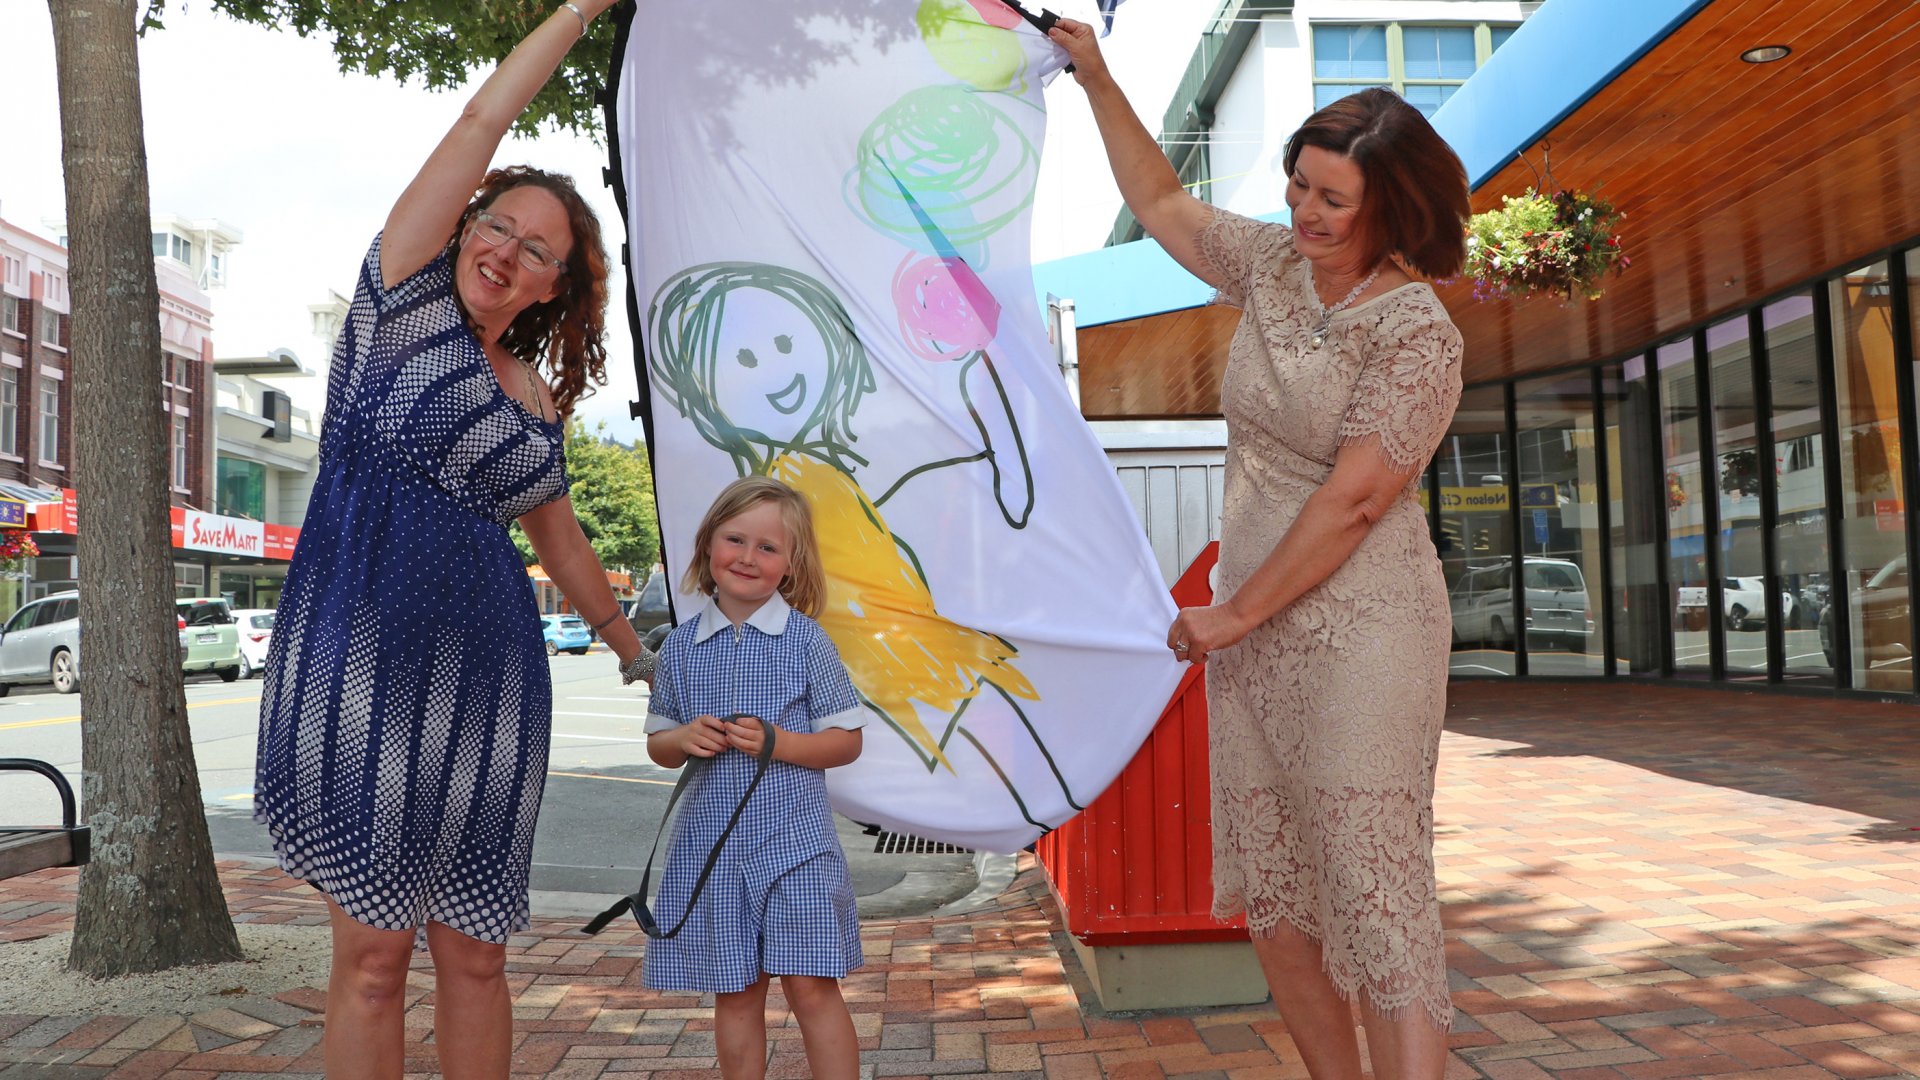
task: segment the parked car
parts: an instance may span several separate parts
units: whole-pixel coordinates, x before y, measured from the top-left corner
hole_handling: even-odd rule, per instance
[[[1722,601],[1726,628],[1735,631],[1749,631],[1763,628],[1766,620],[1765,595],[1766,581],[1759,577],[1725,577],[1722,582]],[[1705,623],[1697,617],[1704,615],[1707,605],[1705,586],[1682,586],[1676,590],[1676,610],[1683,625],[1688,625],[1688,615],[1695,615],[1698,625],[1689,625],[1691,629],[1701,628]],[[1780,598],[1783,627],[1793,627],[1797,621],[1796,602],[1791,592],[1783,589]]]
[[[189,637],[189,652],[182,666],[185,673],[214,672],[224,681],[231,682],[239,678],[245,663],[240,647],[240,632],[232,610],[224,597],[177,599],[176,607]]]
[[[261,672],[265,664],[275,620],[275,611],[267,609],[238,609],[233,612],[239,632],[239,640],[242,662],[240,678],[249,678]]]
[[[550,656],[566,650],[576,655],[584,655],[592,643],[592,637],[586,623],[576,615],[566,614],[542,615],[541,621],[546,651]]]
[[[50,595],[25,605],[12,615],[0,630],[0,696],[4,696],[14,685],[48,683],[59,693],[74,693],[79,687],[79,625],[77,592],[69,591]]]
[[[1909,615],[1909,586],[1906,557],[1902,555],[1895,557],[1848,596],[1854,616],[1854,653],[1864,659],[1863,667],[1872,668],[1910,659],[1912,655]],[[1838,667],[1840,662],[1833,640],[1832,607],[1830,602],[1822,610],[1818,626],[1818,634],[1823,653],[1830,667]]]
[[[1560,647],[1579,654],[1587,651],[1595,629],[1585,578],[1577,562],[1529,556],[1523,560],[1524,590],[1522,619],[1529,644],[1547,648]],[[1511,648],[1515,642],[1510,559],[1493,564],[1470,568],[1455,583],[1450,594],[1454,642]]]
[[[657,651],[661,643],[672,628],[668,582],[664,572],[656,569],[651,574],[636,599],[631,603],[628,613],[629,620],[647,648]]]

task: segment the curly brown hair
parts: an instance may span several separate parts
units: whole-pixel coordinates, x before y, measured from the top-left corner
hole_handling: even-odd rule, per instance
[[[447,249],[449,260],[457,261],[469,221],[507,191],[520,186],[536,186],[555,196],[566,210],[573,241],[560,294],[550,301],[534,303],[519,314],[500,338],[500,344],[537,372],[543,359],[550,371],[549,385],[560,420],[566,421],[576,404],[606,382],[605,315],[608,298],[608,261],[598,218],[578,192],[570,177],[518,164],[489,171],[458,222]]]
[[[1373,88],[1337,100],[1309,117],[1287,142],[1283,161],[1288,176],[1292,176],[1303,147],[1311,145],[1345,156],[1360,166],[1365,185],[1355,223],[1355,234],[1369,266],[1377,263],[1396,252],[1413,271],[1430,278],[1448,278],[1460,273],[1465,257],[1465,224],[1471,212],[1466,170],[1452,148],[1436,133],[1423,114],[1390,91]]]

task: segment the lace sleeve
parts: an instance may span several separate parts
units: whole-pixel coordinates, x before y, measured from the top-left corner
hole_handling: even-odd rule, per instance
[[[1415,473],[1427,463],[1448,429],[1460,396],[1462,340],[1452,322],[1442,317],[1396,327],[1388,326],[1387,344],[1366,361],[1341,424],[1340,441],[1343,445],[1377,438],[1382,459],[1396,472]]]
[[[1196,236],[1198,250],[1216,272],[1210,283],[1215,285],[1216,293],[1210,302],[1243,308],[1255,276],[1266,271],[1277,260],[1292,251],[1291,229],[1286,225],[1261,221],[1214,207],[1211,220]]]

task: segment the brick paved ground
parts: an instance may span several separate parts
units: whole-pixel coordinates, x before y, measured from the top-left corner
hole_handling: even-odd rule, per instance
[[[1700,1077],[1787,1079],[1920,1076],[1920,708],[1670,688],[1457,685],[1441,769],[1439,854],[1457,1019],[1449,1077],[1501,1080]],[[1043,878],[1029,867],[993,911],[960,919],[873,921],[864,928],[869,968],[846,983],[870,1074],[881,1076],[1284,1078],[1306,1075],[1270,1007],[1108,1017],[1083,1000]],[[578,937],[572,923],[540,923],[513,943],[509,968],[516,1005],[516,1076],[714,1078],[710,1016],[697,999],[638,989],[638,933]],[[317,1077],[322,991],[310,988],[198,1015],[156,1018],[0,1016],[0,1079]],[[73,873],[56,871],[0,885],[0,942],[27,939],[70,926]],[[223,875],[236,917],[250,920],[315,921],[312,893],[272,872],[229,867]],[[420,974],[409,1019],[410,1069],[432,1070],[430,982]],[[796,1028],[777,1015],[771,1076],[805,1076]]]

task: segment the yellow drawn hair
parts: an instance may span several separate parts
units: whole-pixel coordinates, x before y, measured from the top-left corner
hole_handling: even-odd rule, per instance
[[[782,522],[788,533],[790,546],[788,572],[778,589],[790,607],[812,618],[818,618],[824,605],[826,585],[808,499],[783,482],[768,477],[752,476],[733,481],[720,493],[702,519],[696,534],[694,555],[683,578],[681,589],[711,596],[718,588],[710,569],[710,546],[719,526],[767,501],[778,505]]]

